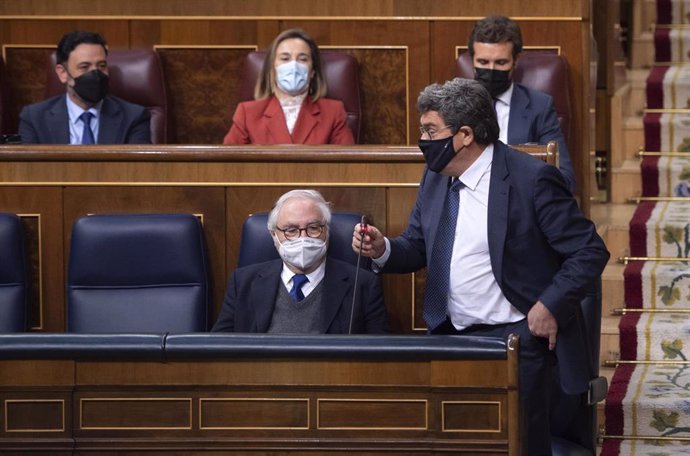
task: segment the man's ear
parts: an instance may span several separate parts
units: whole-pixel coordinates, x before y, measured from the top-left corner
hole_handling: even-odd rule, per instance
[[[57,64],[55,68],[55,71],[57,75],[61,82],[61,83],[66,84],[68,80],[69,76],[66,69],[65,68],[62,64]]]
[[[462,138],[463,145],[468,146],[473,142],[474,142],[474,135],[473,130],[471,127],[467,126],[461,126],[459,130],[459,133],[463,133],[463,140]]]

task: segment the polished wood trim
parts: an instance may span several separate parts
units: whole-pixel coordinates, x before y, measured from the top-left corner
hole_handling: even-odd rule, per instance
[[[55,49],[55,44],[2,44],[2,58],[6,63],[7,57],[6,53],[7,49]]]
[[[477,21],[486,16],[294,16],[290,15],[260,16],[251,15],[243,16],[194,16],[186,15],[182,16],[166,15],[76,15],[72,16],[58,15],[0,15],[0,20],[72,20],[154,20],[196,21],[205,20],[212,21],[283,20],[306,21],[441,21]],[[567,22],[581,22],[586,19],[581,16],[513,16],[512,19],[519,21],[544,21]]]
[[[111,161],[202,162],[350,162],[423,163],[423,156],[417,146],[306,146],[302,145],[288,146],[284,145],[278,146],[164,145],[124,145],[110,146],[106,145],[86,146],[78,145],[66,146],[44,145],[32,145],[18,146],[0,146],[0,161],[53,161],[62,162],[85,161],[92,162]]]
[[[563,48],[559,45],[542,45],[540,46],[523,46],[523,54],[525,50],[531,51],[544,50],[557,50],[557,55],[561,55],[561,50]],[[456,61],[462,51],[467,52],[469,47],[466,45],[459,45],[455,47],[455,56]]]

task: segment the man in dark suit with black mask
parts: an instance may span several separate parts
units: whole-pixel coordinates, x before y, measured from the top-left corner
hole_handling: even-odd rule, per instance
[[[23,108],[20,114],[19,133],[23,144],[150,144],[150,115],[143,106],[137,105],[108,94],[109,78],[107,59],[107,44],[99,33],[80,31],[74,31],[63,36],[57,47],[55,72],[66,88],[66,93]]]

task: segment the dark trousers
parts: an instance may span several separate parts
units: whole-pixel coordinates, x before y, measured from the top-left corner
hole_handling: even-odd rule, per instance
[[[521,404],[521,432],[524,450],[523,454],[529,456],[551,456],[551,439],[549,417],[549,406],[553,381],[552,376],[552,370],[555,363],[555,356],[548,348],[548,339],[533,336],[530,332],[526,318],[518,322],[498,325],[475,325],[460,331],[456,330],[449,319],[433,330],[430,334],[451,334],[507,338],[511,333],[520,336],[519,347],[519,385]]]

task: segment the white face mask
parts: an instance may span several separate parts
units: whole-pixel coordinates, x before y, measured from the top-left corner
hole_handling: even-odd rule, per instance
[[[309,67],[305,64],[294,60],[279,65],[275,68],[276,72],[276,83],[281,90],[292,96],[298,95],[306,91],[309,81]]]
[[[292,240],[286,240],[281,243],[276,236],[276,240],[279,245],[278,252],[282,260],[286,263],[302,271],[308,270],[322,260],[326,256],[327,244],[324,240],[318,238],[302,237]]]

